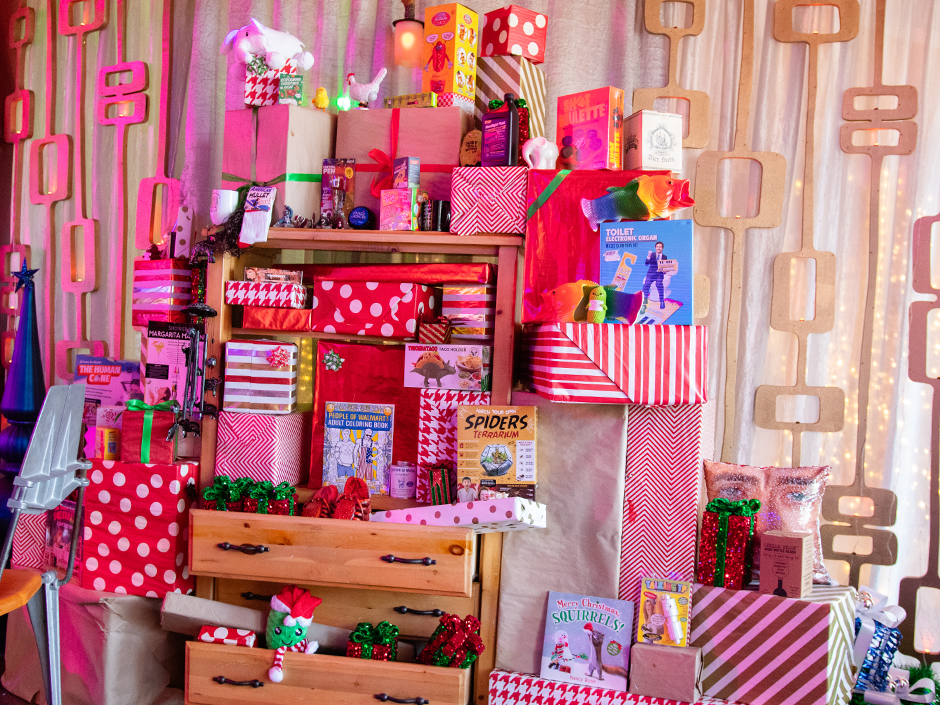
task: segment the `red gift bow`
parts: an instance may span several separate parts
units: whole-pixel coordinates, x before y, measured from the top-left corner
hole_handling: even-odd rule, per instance
[[[379,149],[371,149],[368,157],[377,163],[357,165],[356,170],[366,173],[376,172],[371,182],[370,191],[373,197],[380,198],[382,190],[391,189],[393,182],[393,162],[397,155],[400,125],[400,109],[395,107],[392,111],[392,117],[390,129],[390,155]],[[420,168],[422,173],[443,173],[452,172],[456,165],[432,164],[426,164],[422,163]]]

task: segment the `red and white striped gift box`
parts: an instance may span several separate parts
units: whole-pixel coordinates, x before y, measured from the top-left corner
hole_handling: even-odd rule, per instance
[[[633,326],[614,324],[584,324],[555,323],[528,327],[524,334],[524,354],[528,356],[526,376],[532,388],[542,396],[557,402],[669,405],[704,404],[707,399],[707,329],[703,326]]]
[[[489,683],[489,705],[528,705],[532,704],[557,705],[683,705],[680,701],[668,700],[608,689],[547,680],[533,675],[496,669],[491,672]],[[724,705],[725,701],[708,698],[702,698],[693,705]]]
[[[226,353],[223,395],[223,410],[242,413],[287,414],[294,410],[297,400],[298,349],[296,345],[267,340],[234,340],[226,343]]]
[[[443,461],[457,462],[457,436],[456,417],[457,407],[461,405],[489,405],[491,396],[489,392],[471,392],[465,391],[421,389],[418,423],[418,467],[416,487],[416,497],[419,502],[431,502],[429,476],[422,468]]]
[[[451,205],[452,210],[450,232],[460,235],[473,235],[479,233],[508,233],[521,234],[525,233],[527,201],[528,168],[524,166],[507,166],[503,167],[461,167],[453,170]]]
[[[438,319],[426,321],[419,321],[417,334],[418,342],[424,344],[446,344],[450,342],[452,331],[452,326],[449,320],[443,316]]]
[[[269,69],[262,73],[254,73],[249,67],[246,72],[245,89],[245,106],[267,106],[277,104],[280,84],[279,77],[281,73],[296,74],[297,70],[296,61],[291,58],[281,70]]]
[[[629,406],[627,422],[627,456],[618,598],[639,604],[640,578],[644,576],[661,576],[677,580],[694,579],[700,476],[702,463],[701,446],[703,423],[703,405],[698,404],[679,406]]]
[[[456,343],[462,340],[491,341],[494,334],[496,299],[496,287],[492,285],[454,285],[443,286],[442,315],[448,318],[452,325],[452,342]]]
[[[311,422],[309,414],[293,413],[278,415],[221,411],[218,420],[218,440],[215,475],[226,475],[231,478],[248,477],[256,481],[270,481],[275,484],[286,482],[296,485],[307,481],[310,461],[310,437]]]
[[[261,307],[303,309],[306,296],[306,290],[301,284],[286,282],[277,283],[269,282],[231,281],[226,283],[225,296],[225,303],[229,304]]]
[[[11,563],[14,567],[44,570],[44,553],[47,536],[47,512],[39,514],[21,514],[13,537]]]
[[[254,647],[256,642],[256,634],[252,630],[223,627],[209,626],[202,626],[196,640],[208,643],[214,643],[250,647]]]
[[[183,311],[191,302],[192,270],[184,258],[161,260],[135,260],[133,265],[132,323],[134,327],[145,327],[149,321],[186,322],[186,316]]]

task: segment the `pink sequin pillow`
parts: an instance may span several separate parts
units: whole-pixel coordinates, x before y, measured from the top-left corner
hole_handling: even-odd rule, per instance
[[[819,522],[822,499],[831,471],[830,466],[817,466],[788,468],[748,466],[705,460],[705,478],[708,501],[721,497],[731,500],[758,499],[762,505],[755,522],[754,579],[759,578],[761,536],[764,531],[775,530],[810,532],[814,534],[814,555],[813,584],[829,585],[834,583],[823,562]]]

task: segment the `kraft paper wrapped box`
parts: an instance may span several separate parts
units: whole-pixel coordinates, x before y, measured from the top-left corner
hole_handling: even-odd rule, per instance
[[[502,101],[506,93],[511,93],[525,101],[529,119],[529,137],[545,136],[546,115],[546,78],[541,68],[527,58],[508,56],[481,57],[477,64],[477,81],[474,108],[476,120],[481,120],[483,114],[489,110],[489,102],[494,99]]]
[[[222,410],[243,413],[288,414],[295,409],[297,398],[298,352],[297,345],[268,340],[232,340],[225,344],[225,366]]]
[[[691,703],[697,701],[701,696],[698,685],[702,664],[701,649],[693,647],[671,647],[639,642],[631,648],[630,682],[629,693],[652,697]]]
[[[526,221],[526,197],[528,168],[524,166],[503,167],[463,167],[455,169],[453,174],[451,204],[452,208],[450,231],[459,235],[473,235],[479,233],[524,234]]]
[[[798,702],[802,705],[840,705],[849,699],[854,681],[852,656],[856,594],[853,588],[815,586],[812,595],[802,600],[763,595],[753,592],[696,585],[692,594],[691,645],[702,649],[703,663],[701,685],[704,695],[752,705],[783,705]]]
[[[454,526],[470,528],[475,533],[487,533],[513,531],[535,528],[545,528],[547,520],[547,506],[537,502],[517,497],[489,500],[464,501],[459,503],[426,507],[413,507],[408,509],[373,512],[369,521],[392,523],[438,526]]]
[[[421,164],[420,188],[428,193],[432,200],[451,200],[451,171],[459,165],[459,154],[463,136],[472,129],[473,117],[458,107],[439,107],[431,110],[392,109],[344,111],[338,117],[335,154],[340,157],[356,159],[356,184],[355,205],[366,207],[378,215],[380,209],[380,190],[392,188],[393,159],[402,156],[419,157]],[[375,149],[382,151],[379,162],[371,158],[370,152]]]
[[[215,475],[226,475],[231,478],[249,477],[258,482],[269,481],[276,485],[285,482],[295,486],[307,481],[310,465],[309,448],[311,419],[310,414],[297,412],[281,415],[220,411],[219,415]]]
[[[326,112],[304,107],[284,104],[258,108],[227,111],[225,118],[221,189],[238,189],[250,180],[275,186],[277,190],[273,211],[272,221],[279,220],[284,213],[284,206],[290,206],[295,214],[314,219],[319,212],[323,160],[333,156],[332,144],[336,130],[336,117]]]

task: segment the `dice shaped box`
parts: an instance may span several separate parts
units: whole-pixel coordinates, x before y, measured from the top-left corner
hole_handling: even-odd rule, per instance
[[[480,56],[519,55],[535,64],[544,63],[547,28],[547,19],[546,15],[515,5],[505,7],[485,14],[481,34]]]

